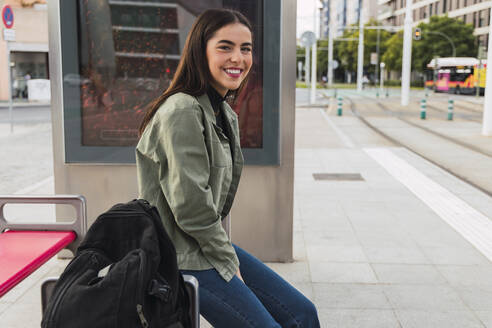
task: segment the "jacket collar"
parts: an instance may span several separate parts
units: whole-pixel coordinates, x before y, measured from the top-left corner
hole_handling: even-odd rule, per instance
[[[212,121],[215,125],[216,121],[215,114],[209,98],[206,92],[196,98],[198,102],[202,107],[204,110],[205,115],[208,121]],[[228,124],[231,124],[236,121],[236,117],[235,114],[232,109],[227,103],[228,102],[223,102],[222,107],[224,111],[225,117],[227,118]]]
[[[196,98],[199,104],[200,104],[204,111],[207,120],[211,122],[216,123],[216,120],[213,108],[210,101],[208,96],[206,92]]]

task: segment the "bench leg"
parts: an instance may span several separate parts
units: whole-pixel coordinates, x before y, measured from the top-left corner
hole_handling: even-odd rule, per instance
[[[192,328],[199,328],[200,324],[199,305],[199,298],[198,289],[199,285],[198,281],[194,276],[190,275],[183,275],[183,276],[188,293],[190,297],[190,314],[192,321]]]

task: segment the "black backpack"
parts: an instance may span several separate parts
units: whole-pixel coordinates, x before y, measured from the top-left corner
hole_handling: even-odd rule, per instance
[[[117,204],[108,211],[100,215],[90,228],[78,249],[74,258],[67,266],[57,283],[44,313],[41,326],[45,328],[100,327],[108,328],[145,327],[173,328],[192,327],[189,315],[189,301],[182,276],[178,270],[175,248],[164,229],[157,209],[144,200],[135,200],[124,204]]]

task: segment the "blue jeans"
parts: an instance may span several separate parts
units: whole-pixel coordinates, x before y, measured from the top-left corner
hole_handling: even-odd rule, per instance
[[[244,283],[235,275],[228,283],[221,277],[215,269],[199,271],[191,270],[182,270],[182,274],[189,274],[195,276],[199,282],[200,314],[216,328],[225,327],[229,328],[254,327],[266,328],[275,327],[291,327],[316,328],[320,327],[316,309],[313,303],[287,282],[260,261],[237,246],[233,245],[240,262],[240,270]]]

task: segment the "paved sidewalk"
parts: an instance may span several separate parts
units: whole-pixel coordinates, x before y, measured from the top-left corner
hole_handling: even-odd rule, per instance
[[[473,188],[406,149],[396,147],[365,126],[353,116],[338,117],[318,109],[302,108],[297,110],[296,127],[294,230],[294,262],[268,264],[310,298],[317,306],[323,327],[357,328],[382,328],[389,327],[412,328],[455,328],[492,327],[492,265],[490,260],[473,245],[474,235],[464,236],[450,225],[449,218],[456,218],[463,226],[472,228],[476,220],[486,218],[481,231],[489,229],[492,202],[490,197]],[[58,275],[67,262],[63,260],[53,259],[0,300],[0,324],[2,328],[37,327],[41,319],[39,286],[44,277]],[[31,193],[52,192],[52,180],[48,180]],[[313,174],[336,174],[324,177],[333,180],[315,180]],[[492,239],[490,235],[484,238],[487,245]],[[492,171],[482,178],[492,179]],[[354,180],[359,173],[361,180]],[[208,326],[204,321],[202,327]]]
[[[393,167],[403,171],[412,167],[429,181],[422,182],[421,187],[430,189],[432,181],[469,204],[483,216],[492,214],[492,203],[490,198],[407,150],[388,146],[376,133],[362,127],[355,117],[327,117],[324,135],[313,135],[312,130],[319,132],[324,118],[318,109],[298,110],[296,135],[295,220],[295,245],[297,262],[293,265],[274,264],[273,267],[284,273],[290,280],[312,287],[314,301],[318,307],[324,327],[492,327],[492,266],[490,261],[438,214],[440,205],[446,206],[446,199],[437,199],[435,205],[420,198],[422,191],[399,180],[389,171]],[[364,181],[315,181],[312,173],[359,173]],[[384,159],[381,153],[393,157],[389,167],[383,167]],[[468,220],[465,213],[460,219]],[[488,235],[488,241],[492,241],[492,235]]]

